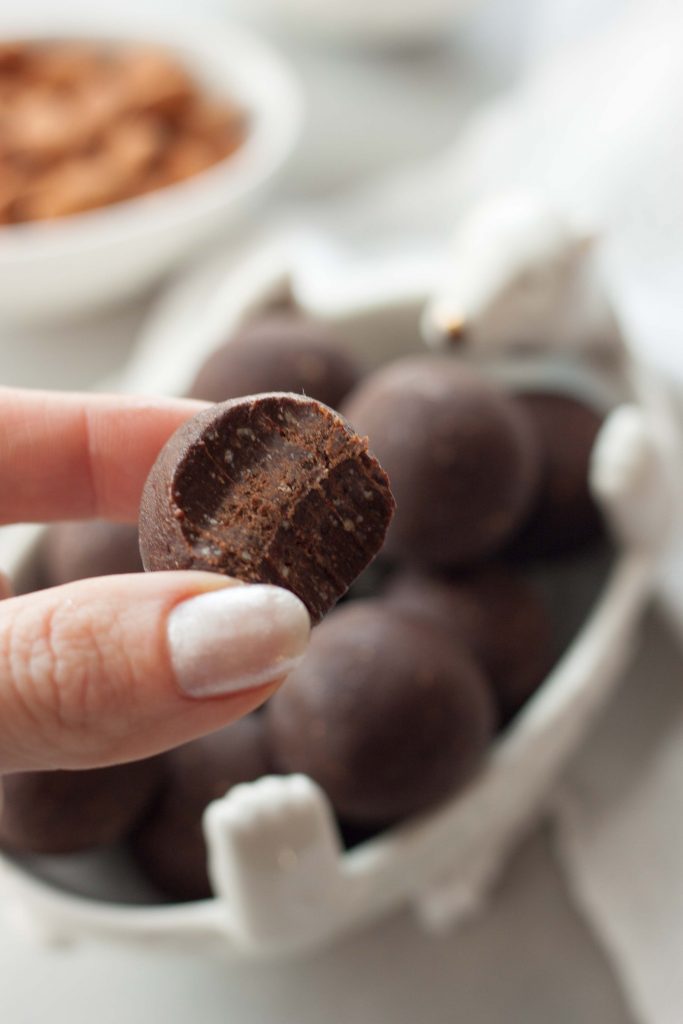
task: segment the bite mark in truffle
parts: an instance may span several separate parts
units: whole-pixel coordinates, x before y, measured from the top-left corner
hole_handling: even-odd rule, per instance
[[[318,623],[380,549],[394,506],[386,474],[344,420],[321,403],[292,394],[275,393],[232,400],[202,412],[178,429],[162,451],[144,487],[139,523],[141,552],[145,569],[203,569],[233,576],[248,582],[268,582],[292,590],[306,605],[313,621]]]

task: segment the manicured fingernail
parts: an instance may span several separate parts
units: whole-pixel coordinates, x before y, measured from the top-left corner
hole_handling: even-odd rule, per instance
[[[217,589],[189,599],[176,606],[170,614],[167,625],[170,654],[180,690],[192,697],[210,697],[242,691],[273,681],[287,674],[298,662],[306,649],[310,628],[308,612],[302,602],[290,592],[271,585],[253,584]]]

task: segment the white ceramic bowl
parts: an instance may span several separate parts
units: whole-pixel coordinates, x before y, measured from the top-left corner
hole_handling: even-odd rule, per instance
[[[165,11],[142,13],[108,4],[80,8],[29,4],[0,7],[0,38],[52,39],[61,38],[110,43],[151,43],[175,54],[212,93],[237,99],[247,111],[250,123],[247,139],[235,154],[195,177],[157,192],[52,222],[0,227],[0,319],[30,322],[77,314],[122,300],[145,290],[167,271],[241,219],[272,184],[298,138],[302,117],[302,105],[298,85],[288,65],[264,42],[249,32],[217,22],[175,15]]]
[[[570,570],[560,593],[562,616],[568,615],[576,587],[589,586],[589,613],[542,686],[496,742],[474,782],[432,811],[347,852],[343,852],[325,794],[306,776],[270,777],[235,788],[207,808],[204,820],[214,898],[191,904],[154,907],[124,906],[66,892],[38,878],[20,864],[0,856],[0,900],[43,937],[60,940],[99,935],[201,950],[215,947],[232,958],[271,957],[310,950],[403,904],[412,902],[426,924],[437,928],[460,921],[477,908],[515,843],[549,803],[558,775],[612,692],[636,644],[640,618],[651,595],[674,506],[669,485],[680,457],[666,398],[655,384],[638,373],[630,386],[627,378],[598,386],[602,394],[630,391],[629,402],[615,407],[606,420],[594,450],[591,487],[612,524],[617,547],[608,572],[597,588],[589,572]],[[232,269],[218,262],[169,292],[126,379],[127,389],[182,393],[205,356],[246,317],[273,300],[296,293],[301,250],[284,242],[242,256]],[[370,364],[417,345],[418,323],[427,292],[410,304],[383,302],[340,310],[338,318],[350,346]],[[540,383],[561,372],[570,387],[582,378],[580,370],[544,366],[526,376]],[[35,531],[14,551],[17,565],[29,554]],[[594,379],[579,385],[595,391]]]

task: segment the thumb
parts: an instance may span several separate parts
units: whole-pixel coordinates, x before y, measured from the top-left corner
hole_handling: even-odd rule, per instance
[[[22,597],[8,598],[0,603],[0,771],[94,767],[146,757],[229,723],[261,704],[304,653],[310,628],[307,609],[295,595],[271,585],[244,585],[206,572],[164,572],[85,580]]]

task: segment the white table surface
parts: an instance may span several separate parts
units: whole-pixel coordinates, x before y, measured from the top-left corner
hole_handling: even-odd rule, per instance
[[[466,1024],[627,1024],[630,1020],[605,961],[569,901],[546,834],[541,829],[518,851],[485,915],[455,936],[425,937],[406,912],[302,964],[230,968],[216,960],[92,943],[61,951],[41,948],[15,932],[0,914],[0,1021],[10,1024],[81,1024],[145,1021],[258,1024],[310,1024],[324,1020],[348,1024],[449,1024],[456,1021]],[[287,175],[278,199],[297,200],[327,194],[396,163],[428,156],[448,144],[475,103],[512,81],[530,48],[581,28],[588,10],[595,21],[618,6],[618,1],[555,3],[557,25],[551,26],[541,0],[492,0],[461,35],[432,50],[375,55],[330,48],[311,48],[298,39],[278,39],[295,61],[312,100],[305,140]],[[0,381],[11,385],[82,388],[117,370],[128,355],[147,308],[144,300],[121,312],[49,331],[21,331],[0,326]],[[541,11],[540,27],[529,32],[529,15]],[[227,1],[204,0],[214,11],[231,6]]]
[[[211,958],[93,944],[57,951],[40,949],[4,927],[0,927],[0,1019],[15,1024],[108,1024],[160,1022],[167,1024],[323,1024],[533,1024],[632,1024],[601,956],[567,900],[545,836],[538,833],[516,856],[489,911],[459,934],[446,937],[422,936],[409,914],[400,915],[301,964],[229,967]]]

